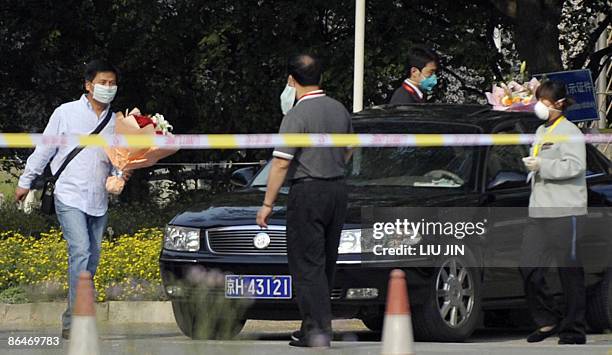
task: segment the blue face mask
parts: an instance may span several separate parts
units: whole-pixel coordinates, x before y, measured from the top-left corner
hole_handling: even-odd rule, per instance
[[[419,84],[420,88],[427,92],[431,92],[437,83],[437,77],[434,73],[432,75],[423,79]]]

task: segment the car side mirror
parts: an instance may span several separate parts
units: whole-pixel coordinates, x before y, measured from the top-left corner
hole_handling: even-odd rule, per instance
[[[487,188],[489,190],[491,190],[503,188],[522,187],[526,185],[527,174],[523,172],[517,171],[505,171],[503,170],[498,172],[494,178],[488,183]]]
[[[242,168],[237,170],[233,172],[230,179],[230,183],[236,186],[241,187],[246,187],[253,178],[258,168],[259,167],[248,167]]]

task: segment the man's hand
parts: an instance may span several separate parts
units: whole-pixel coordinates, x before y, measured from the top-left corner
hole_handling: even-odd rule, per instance
[[[272,160],[271,167],[268,176],[267,188],[264,199],[263,205],[259,210],[257,214],[256,221],[257,225],[263,228],[267,228],[268,219],[272,213],[272,207],[277,198],[278,193],[284,183],[288,168],[289,168],[291,161],[274,157]]]
[[[15,193],[15,201],[18,202],[23,201],[28,194],[30,190],[25,188],[17,187]]]
[[[270,216],[272,213],[272,208],[268,206],[262,206],[259,210],[257,214],[256,221],[257,225],[258,225],[263,228],[267,228],[268,226],[268,220]]]

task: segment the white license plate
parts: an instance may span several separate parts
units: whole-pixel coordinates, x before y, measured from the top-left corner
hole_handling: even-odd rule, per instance
[[[283,275],[278,276],[266,275],[225,275],[225,298],[238,298],[261,299],[292,299],[292,289],[291,276]]]

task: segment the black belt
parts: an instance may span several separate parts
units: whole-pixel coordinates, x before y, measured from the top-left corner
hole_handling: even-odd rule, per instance
[[[308,177],[304,177],[290,180],[291,185],[305,182],[311,182],[320,181],[331,182],[344,180],[346,178],[343,176],[338,176],[334,177],[328,178]]]

